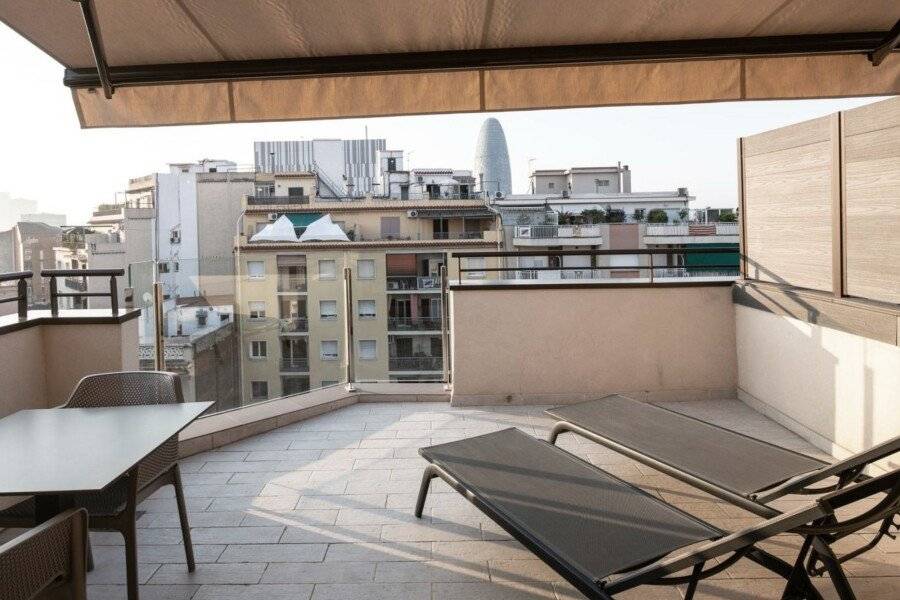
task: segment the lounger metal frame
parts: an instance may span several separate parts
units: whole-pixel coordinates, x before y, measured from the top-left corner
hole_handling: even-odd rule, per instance
[[[822,600],[822,596],[814,587],[805,564],[812,556],[818,556],[829,574],[841,600],[857,600],[841,565],[841,561],[832,551],[828,543],[837,536],[847,535],[890,517],[900,509],[900,469],[827,494],[801,509],[773,516],[761,524],[710,542],[690,552],[656,560],[615,577],[591,580],[558,559],[537,539],[521,528],[514,526],[488,502],[466,487],[441,466],[429,462],[424,472],[415,508],[415,515],[421,518],[431,481],[437,477],[442,479],[532,552],[588,597],[600,600],[612,600],[614,595],[642,585],[687,585],[685,600],[691,600],[700,581],[719,573],[745,557],[771,570],[787,580],[782,598]],[[794,533],[805,537],[800,552],[792,565],[756,547],[756,543],[782,533]],[[835,510],[881,492],[886,496],[873,507],[862,514],[842,522],[835,517]],[[728,555],[732,555],[706,570],[706,562]],[[685,577],[674,574],[691,568],[691,574]]]
[[[555,445],[559,435],[566,432],[574,433],[666,474],[676,479],[764,518],[772,518],[783,513],[765,504],[788,495],[822,495],[843,489],[850,483],[867,479],[864,470],[871,464],[900,451],[900,436],[879,444],[868,450],[819,469],[798,475],[770,488],[757,493],[742,495],[688,473],[671,464],[663,462],[578,425],[570,421],[561,420],[554,425],[548,437],[548,442]],[[886,515],[873,539],[859,548],[834,558],[839,564],[857,557],[874,548],[885,536],[896,540],[896,534],[891,532],[892,528],[900,531],[900,524],[894,521],[897,511]],[[831,559],[816,547],[810,550],[806,571],[811,575],[822,575],[828,570],[826,561]],[[658,408],[708,425],[741,437],[750,437],[745,435],[654,404]],[[834,484],[818,487],[811,486],[831,477],[839,478]],[[846,535],[835,534],[828,537],[831,543]]]

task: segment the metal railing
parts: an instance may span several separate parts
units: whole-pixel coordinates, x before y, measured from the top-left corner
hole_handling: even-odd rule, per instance
[[[280,196],[264,196],[254,195],[252,196],[247,196],[247,205],[252,206],[292,205],[303,205],[310,204],[310,195]]]
[[[280,292],[307,292],[307,280],[306,276],[294,275],[288,275],[279,273],[277,291]]]
[[[291,333],[308,332],[308,319],[304,317],[293,317],[291,318],[283,318],[279,320],[279,328],[281,333]]]
[[[707,224],[647,224],[645,236],[691,236],[695,235],[699,236],[708,235],[738,235],[738,223],[709,223]]]
[[[41,271],[41,276],[50,278],[50,292],[51,314],[54,316],[58,315],[59,307],[58,299],[68,297],[73,298],[109,297],[111,310],[114,315],[118,313],[118,289],[116,277],[124,276],[124,269],[50,269]],[[105,292],[68,292],[62,293],[58,291],[57,277],[77,277],[81,278],[94,277],[109,277],[109,290]]]
[[[441,317],[427,317],[388,317],[388,331],[440,331],[441,327]]]
[[[442,357],[421,356],[421,357],[404,357],[391,356],[389,359],[389,371],[442,371],[443,367]]]
[[[432,235],[432,239],[439,240],[462,239],[480,239],[484,236],[482,231],[463,231],[461,232],[434,232]]]
[[[427,276],[391,276],[386,276],[387,288],[390,291],[440,290],[440,278],[436,276],[435,277]]]
[[[0,303],[17,302],[17,313],[19,318],[23,319],[27,318],[27,303],[28,297],[26,280],[33,277],[32,271],[23,271],[21,272],[12,272],[0,274],[0,283],[12,281],[16,281],[16,295],[8,298],[4,298],[0,299]]]
[[[731,254],[737,257],[739,250],[735,248],[714,247],[710,248],[659,249],[655,248],[620,250],[569,250],[504,252],[467,252],[454,254],[458,267],[458,284],[464,283],[473,285],[500,284],[510,280],[534,280],[541,283],[550,280],[597,280],[601,283],[612,283],[655,284],[657,269],[685,269],[673,277],[702,277],[730,281],[738,278],[738,264],[706,264],[675,266],[659,263],[654,257],[663,256],[667,262],[674,256],[686,260],[688,255],[714,255]],[[634,256],[634,264],[622,265],[597,265],[597,257],[611,257]],[[463,259],[482,259],[485,264],[488,258],[496,261],[497,266],[482,264],[475,267],[464,266]],[[591,265],[565,265],[566,257],[589,258]],[[542,259],[543,265],[521,265],[522,258],[534,263],[536,259]],[[641,264],[640,256],[648,257],[645,264]],[[670,277],[664,274],[660,279]]]
[[[308,358],[300,358],[293,357],[289,358],[280,358],[280,370],[283,372],[309,372],[309,362]]]

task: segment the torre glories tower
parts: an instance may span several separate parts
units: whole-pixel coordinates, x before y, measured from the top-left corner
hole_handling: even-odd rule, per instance
[[[478,136],[475,157],[474,174],[481,190],[491,197],[495,197],[499,194],[506,195],[511,194],[511,171],[506,139],[503,129],[499,121],[494,118],[488,118],[483,122]]]

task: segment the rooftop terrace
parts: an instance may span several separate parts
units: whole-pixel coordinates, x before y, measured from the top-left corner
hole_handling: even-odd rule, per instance
[[[543,414],[544,406],[456,408],[440,402],[362,402],[186,458],[181,462],[198,565],[195,574],[186,572],[172,487],[164,488],[140,505],[139,532],[141,598],[206,600],[230,598],[303,599],[572,599],[583,597],[446,484],[435,479],[423,520],[413,517],[413,506],[425,461],[418,457],[417,448],[514,426],[533,436],[546,438],[553,421]],[[559,439],[562,447],[718,526],[734,530],[761,520],[590,442],[568,434]],[[799,451],[827,459],[809,443],[736,400],[666,402],[667,407]],[[900,542],[886,539],[873,551],[845,565],[858,597],[884,600],[900,596]],[[779,598],[784,582],[744,559],[721,574],[700,584],[696,598],[729,600]],[[90,599],[125,598],[124,552],[119,534],[91,533],[96,569],[88,575]],[[623,597],[679,600],[682,588],[641,588]],[[800,537],[784,536],[764,548],[789,560],[796,554]],[[855,547],[869,540],[856,535],[839,543],[840,550]],[[835,597],[827,578],[814,581],[826,599]],[[773,504],[783,509],[803,500],[787,499]]]

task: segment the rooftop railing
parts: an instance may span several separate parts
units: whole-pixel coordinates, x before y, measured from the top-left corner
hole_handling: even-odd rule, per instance
[[[564,238],[595,238],[601,236],[601,229],[599,225],[531,225],[527,226],[515,226],[515,238],[543,239]]]
[[[715,248],[599,250],[573,250],[498,252],[468,252],[455,254],[459,275],[456,283],[470,285],[511,285],[515,283],[549,283],[573,280],[590,280],[599,284],[662,284],[671,278],[690,278],[730,282],[738,278],[737,248]],[[721,258],[714,261],[711,256],[733,255],[736,259],[730,263]],[[695,264],[690,264],[689,256],[704,256]],[[682,264],[670,265],[673,256]],[[475,267],[468,263],[473,259],[479,262]],[[660,261],[659,256],[665,257],[665,264]],[[611,264],[598,264],[606,260]]]
[[[247,196],[247,205],[252,206],[289,205],[305,205],[310,204],[310,196],[306,195],[282,196],[263,196],[255,195],[253,196]]]
[[[89,298],[94,297],[110,299],[111,313],[118,314],[118,288],[116,278],[124,275],[124,269],[51,269],[41,271],[41,276],[49,278],[50,282],[50,293],[51,315],[58,315],[59,307],[59,298]],[[75,277],[80,278],[84,281],[88,277],[109,277],[109,289],[105,292],[89,292],[85,291],[71,292],[58,292],[58,286],[57,277]]]
[[[4,303],[13,302],[17,302],[17,313],[19,318],[23,319],[27,318],[27,307],[28,297],[26,280],[31,279],[34,274],[30,271],[24,271],[20,272],[0,273],[0,283],[9,282],[16,282],[16,295],[6,298],[0,298],[0,304]]]
[[[304,317],[293,317],[291,318],[283,318],[279,320],[280,333],[302,333],[308,331],[308,319]]]

